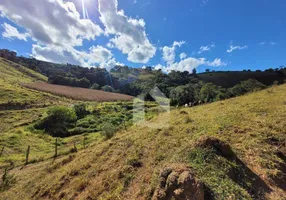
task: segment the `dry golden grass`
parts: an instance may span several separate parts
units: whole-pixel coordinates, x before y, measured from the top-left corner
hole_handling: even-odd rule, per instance
[[[258,199],[249,192],[249,187],[260,194],[261,199],[286,199],[286,193],[282,185],[273,178],[280,176],[286,165],[282,155],[286,155],[285,143],[286,139],[286,84],[259,92],[232,99],[192,108],[173,109],[170,116],[164,113],[151,121],[156,123],[170,119],[165,128],[157,129],[150,129],[146,127],[134,126],[127,131],[118,132],[117,136],[108,141],[103,141],[92,145],[87,149],[74,154],[62,157],[54,161],[50,160],[40,163],[27,165],[24,169],[15,168],[10,173],[16,176],[16,184],[0,195],[0,199],[111,199],[150,199],[159,182],[158,177],[160,170],[173,164],[183,164],[192,167],[196,176],[204,182],[213,193],[215,199]],[[234,163],[220,156],[213,156],[214,161],[209,163],[203,160],[195,159],[190,159],[190,154],[202,153],[196,146],[197,140],[202,137],[216,137],[231,146],[236,155],[244,164],[243,169],[249,168],[250,172],[267,186],[263,187],[259,185],[252,185],[252,180],[243,186],[238,182],[229,178],[222,164],[232,165],[236,167]],[[133,165],[138,162],[142,165]]]
[[[50,84],[42,82],[37,82],[33,83],[29,83],[21,84],[24,86],[28,88],[37,90],[54,94],[55,95],[61,96],[69,98],[76,100],[91,101],[97,101],[101,102],[112,101],[117,101],[132,100],[133,98],[132,96],[115,93],[107,92],[99,90],[88,89],[82,88],[73,87],[65,86]]]

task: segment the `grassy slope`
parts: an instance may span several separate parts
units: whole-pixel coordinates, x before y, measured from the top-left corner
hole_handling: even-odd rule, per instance
[[[0,158],[0,167],[12,161],[16,165],[23,162],[25,158],[25,153],[28,145],[31,145],[33,156],[31,160],[40,160],[52,156],[54,152],[54,140],[53,138],[42,133],[35,134],[30,131],[27,126],[42,117],[49,106],[58,105],[65,105],[74,103],[73,101],[41,92],[21,87],[20,83],[27,83],[39,80],[43,81],[47,80],[47,78],[33,71],[9,61],[0,58],[0,137],[0,147],[6,146],[5,147],[3,154]],[[66,139],[60,141],[63,147],[60,147],[60,153],[64,153],[70,150],[73,145],[73,140],[78,141],[83,140],[77,136]],[[89,136],[88,140],[99,135],[94,136]]]
[[[286,199],[286,194],[278,183],[274,181],[271,177],[280,176],[279,165],[285,168],[285,159],[283,164],[282,156],[286,154],[285,144],[286,124],[285,120],[286,114],[286,85],[282,85],[270,89],[236,98],[197,107],[172,110],[169,126],[161,129],[149,129],[145,127],[134,126],[127,131],[118,132],[117,136],[108,141],[102,141],[94,144],[87,149],[74,154],[64,156],[54,161],[50,160],[36,164],[31,164],[22,169],[16,168],[10,172],[15,175],[17,181],[15,185],[7,191],[1,194],[1,199],[61,199],[149,199],[159,182],[158,177],[159,172],[164,166],[168,166],[173,163],[190,165],[198,178],[202,180],[210,189],[216,199],[251,199],[250,189],[260,190],[259,198],[276,199]],[[245,165],[238,165],[220,156],[216,155],[210,150],[201,149],[196,147],[197,140],[203,136],[206,137],[213,136],[229,144],[238,157]],[[240,173],[244,173],[248,167],[253,176],[259,176],[260,181],[266,183],[265,187],[254,185],[254,181],[247,176],[241,181],[232,180],[228,175],[228,168],[235,168]],[[165,112],[152,121],[156,123],[170,118]],[[129,164],[135,161],[142,162],[142,167],[133,167]]]
[[[61,105],[70,106],[80,102],[50,94],[29,89],[20,85],[23,83],[30,83],[38,80],[45,81],[47,78],[33,71],[12,62],[0,58],[0,134],[0,153],[3,146],[5,147],[3,154],[0,158],[0,168],[12,163],[17,166],[24,163],[25,159],[25,153],[29,144],[31,148],[30,162],[34,162],[44,160],[53,156],[55,139],[41,131],[37,131],[33,129],[33,123],[44,117],[48,108],[55,105]],[[86,128],[86,145],[103,139],[97,130],[99,125],[106,119],[110,120],[121,117],[132,116],[132,109],[125,110],[124,106],[132,108],[133,102],[105,102],[101,103],[95,102],[88,102],[86,104],[90,111],[97,110],[101,117],[94,115],[89,115],[87,118],[77,121]],[[84,135],[78,135],[69,138],[59,139],[59,154],[67,154],[74,146],[75,141],[78,149],[83,148]],[[156,115],[150,108],[149,115]]]
[[[7,60],[0,58],[0,72],[1,70],[0,77],[0,103],[2,110],[4,110],[3,106],[6,105],[8,108],[9,104],[12,108],[13,104],[15,107],[18,106],[32,104],[42,104],[49,103],[49,100],[53,101],[56,100],[54,96],[52,96],[42,93],[29,90],[20,86],[20,82],[27,83],[32,82],[38,80],[44,81],[48,79],[47,78],[33,71]]]

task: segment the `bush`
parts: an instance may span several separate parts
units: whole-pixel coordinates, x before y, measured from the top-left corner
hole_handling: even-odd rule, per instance
[[[114,92],[114,90],[111,86],[107,85],[106,85],[102,87],[102,90],[108,92]]]
[[[105,123],[103,124],[101,130],[102,128],[101,135],[105,137],[105,139],[109,139],[113,137],[115,134],[117,130],[117,129],[113,124],[109,123]]]
[[[95,83],[93,85],[92,83],[91,89],[99,90],[100,88],[99,84]]]
[[[38,123],[35,126],[36,129],[39,129],[44,130],[51,135],[55,137],[65,137],[69,136],[68,128],[73,127],[73,123],[76,121],[77,117],[75,112],[74,109],[69,108],[61,106],[57,106],[59,107],[54,107],[48,110],[47,114],[49,115],[43,119]]]
[[[89,114],[89,113],[86,108],[86,105],[84,104],[78,104],[74,105],[74,110],[78,119],[80,119],[84,117],[88,114]]]

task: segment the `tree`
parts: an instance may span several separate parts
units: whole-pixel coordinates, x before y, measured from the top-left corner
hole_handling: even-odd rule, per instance
[[[102,90],[108,92],[114,92],[114,90],[111,86],[107,85],[106,85],[102,87]]]
[[[77,117],[75,112],[74,109],[69,108],[62,106],[57,106],[59,107],[54,107],[48,110],[47,114],[49,115],[43,119],[38,123],[35,126],[36,129],[39,129],[44,130],[51,135],[55,137],[65,137],[69,136],[68,128],[73,126],[73,123],[76,121]]]
[[[92,83],[91,89],[99,90],[100,88],[99,84],[95,83],[93,85]]]
[[[192,71],[192,73],[195,77],[197,73],[197,72],[196,68],[195,67]]]
[[[206,83],[208,84],[203,85],[200,91],[200,95],[201,99],[205,102],[211,102],[215,100],[217,93],[218,87],[215,85],[211,83]]]
[[[210,69],[205,69],[205,72],[208,72],[206,73],[210,72]]]
[[[195,95],[194,88],[190,85],[189,84],[187,85],[179,86],[174,88],[170,91],[171,105],[183,105],[187,103],[192,102],[195,100]]]

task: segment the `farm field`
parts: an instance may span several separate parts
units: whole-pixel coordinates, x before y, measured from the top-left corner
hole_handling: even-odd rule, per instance
[[[21,84],[24,86],[28,88],[37,90],[50,93],[56,95],[65,97],[76,100],[91,101],[97,101],[101,102],[112,101],[126,101],[134,99],[132,98],[134,97],[122,94],[113,93],[97,90],[88,89],[65,86],[50,84],[42,82],[36,82],[34,83],[27,83]]]

